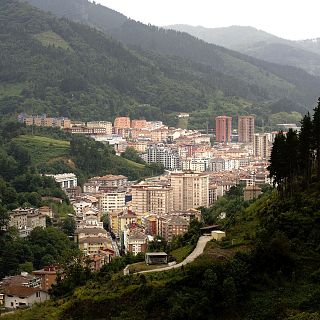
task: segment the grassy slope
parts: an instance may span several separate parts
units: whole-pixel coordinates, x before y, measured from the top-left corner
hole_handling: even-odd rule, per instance
[[[24,135],[20,136],[14,140],[29,150],[32,160],[35,165],[42,163],[46,163],[54,160],[58,158],[62,158],[69,157],[70,147],[70,143],[67,141],[54,139],[41,136]]]
[[[42,136],[22,135],[13,140],[18,143],[27,148],[30,153],[32,161],[34,165],[39,166],[42,164],[54,163],[56,161],[61,160],[73,169],[75,165],[71,159],[70,150],[70,145],[69,141],[54,139]],[[111,156],[111,159],[114,164],[114,168],[128,168],[134,170],[138,173],[142,173],[145,167],[144,165],[123,158],[118,156]]]
[[[50,31],[46,31],[48,32],[44,32],[36,34],[34,37],[41,42],[41,44],[45,46],[46,47],[53,46],[67,50],[67,49],[72,50],[68,42],[67,42],[60,36],[54,32]]]

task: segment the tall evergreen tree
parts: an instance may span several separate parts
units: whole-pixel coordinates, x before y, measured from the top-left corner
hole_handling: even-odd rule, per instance
[[[270,162],[270,164],[268,168],[270,173],[270,177],[274,179],[273,180],[274,185],[277,185],[279,191],[282,192],[284,187],[283,183],[285,178],[287,174],[287,167],[285,155],[286,143],[286,139],[282,131],[275,137],[275,138],[271,153]]]
[[[311,119],[309,112],[304,117],[301,122],[301,130],[299,136],[299,166],[300,174],[304,176],[304,180],[307,186],[311,180],[311,176],[313,156],[313,127]]]
[[[313,121],[313,137],[314,147],[316,151],[316,155],[317,173],[317,178],[320,179],[320,99],[319,97],[317,106],[314,110]]]
[[[284,151],[284,156],[287,163],[286,176],[286,189],[290,191],[290,194],[292,194],[298,173],[298,155],[299,143],[297,133],[291,129],[290,128],[286,136],[286,147]]]

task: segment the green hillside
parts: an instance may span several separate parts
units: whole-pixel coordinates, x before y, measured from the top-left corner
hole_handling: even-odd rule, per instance
[[[67,17],[74,21],[78,21],[95,27],[116,39],[134,48],[140,48],[145,52],[152,51],[162,55],[176,56],[212,67],[217,72],[231,76],[241,82],[247,83],[247,88],[253,86],[249,91],[254,91],[254,97],[274,99],[276,97],[289,97],[309,107],[318,95],[319,79],[311,76],[302,70],[284,65],[280,66],[260,60],[254,59],[238,53],[203,41],[184,33],[164,29],[153,26],[145,25],[128,18],[121,14],[102,6],[88,1],[76,0],[71,0],[67,2],[60,0],[28,0],[28,2],[44,10],[50,11],[59,16]],[[250,97],[242,87],[240,97]],[[234,95],[234,91],[228,92],[230,87],[222,92]],[[264,38],[276,38],[272,35],[264,34]],[[239,84],[234,83],[231,89],[238,88]],[[294,84],[295,90],[290,90],[290,84]],[[224,87],[228,79],[222,79]],[[270,82],[274,82],[273,87]]]
[[[66,14],[72,12],[64,6],[72,6],[75,17],[80,7],[75,3],[84,3],[87,9],[95,10],[93,15],[88,11],[88,23],[91,27],[95,19],[100,22],[105,21],[115,33],[110,33],[113,37],[127,43],[111,25],[120,25],[125,30],[120,34],[134,42],[130,48],[91,28],[46,14],[16,1],[3,0],[1,4],[0,16],[1,29],[0,92],[0,112],[5,114],[23,112],[38,114],[43,112],[53,116],[59,115],[82,120],[100,119],[111,120],[117,115],[127,115],[162,120],[174,126],[177,121],[176,115],[180,112],[191,112],[189,127],[202,127],[209,118],[209,127],[213,125],[213,116],[223,113],[253,113],[264,118],[264,123],[268,123],[268,118],[271,114],[270,103],[280,101],[284,98],[295,102],[293,111],[304,112],[305,108],[310,106],[318,92],[320,81],[297,69],[281,67],[260,62],[216,46],[210,45],[184,34],[162,30],[136,23],[104,7],[81,1],[64,1],[61,8]],[[58,8],[60,1],[49,1]],[[155,48],[149,47],[144,41],[155,44]],[[42,5],[49,4],[42,0]],[[102,26],[94,25],[102,30]]]
[[[26,134],[15,137],[12,141],[28,152],[30,156],[32,165],[41,173],[49,173],[56,174],[66,172],[73,172],[77,174],[80,183],[83,183],[88,177],[96,175],[103,175],[109,173],[126,175],[132,180],[136,180],[145,177],[163,173],[163,168],[155,164],[150,165],[138,163],[115,155],[113,149],[89,138],[85,137],[68,137],[69,141],[62,138],[52,138],[53,134],[49,130],[43,129],[36,129],[39,131],[34,135]],[[29,133],[32,129],[28,128]]]
[[[37,165],[51,161],[51,162],[57,159],[65,157],[70,156],[70,141],[59,140],[41,136],[23,135],[13,140],[30,151],[29,152],[33,163]]]

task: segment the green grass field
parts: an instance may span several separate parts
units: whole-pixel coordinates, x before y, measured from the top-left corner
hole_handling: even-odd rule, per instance
[[[20,83],[15,83],[17,84],[1,84],[0,87],[0,97],[3,96],[19,96],[24,87],[24,84]]]
[[[192,245],[188,245],[183,247],[182,247],[172,251],[171,254],[176,260],[178,264],[179,263],[182,262],[193,250],[194,247]]]
[[[15,141],[23,146],[29,150],[32,160],[36,165],[41,163],[45,163],[57,158],[65,157],[69,156],[70,148],[70,144],[68,141],[60,140],[39,136],[26,135],[22,135],[15,139]]]
[[[42,45],[47,47],[51,45],[52,46],[58,47],[66,50],[69,49],[73,50],[72,49],[66,41],[61,37],[57,34],[51,31],[46,31],[48,32],[43,32],[35,35],[35,38],[40,41]]]

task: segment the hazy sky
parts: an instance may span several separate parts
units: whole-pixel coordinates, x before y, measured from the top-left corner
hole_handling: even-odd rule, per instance
[[[205,27],[224,27],[232,25],[252,26],[257,28],[287,39],[302,39],[320,37],[320,0],[227,0],[97,0],[95,1],[122,13],[127,16],[135,20],[160,26],[174,24],[180,24],[201,25]]]

